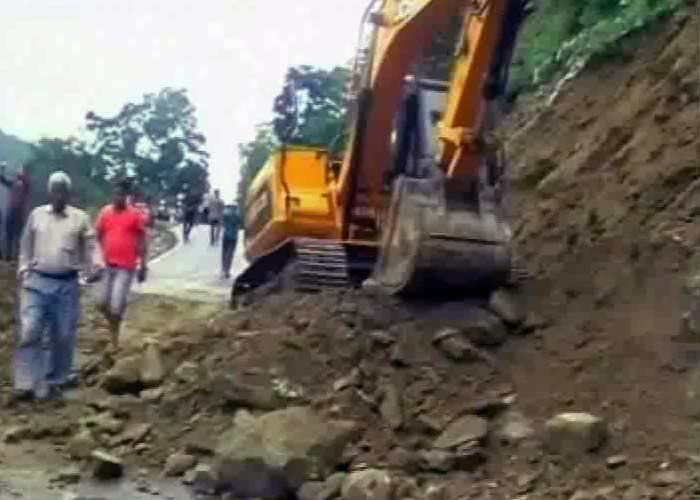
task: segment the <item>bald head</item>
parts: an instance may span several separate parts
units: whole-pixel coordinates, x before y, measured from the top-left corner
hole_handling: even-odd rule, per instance
[[[48,194],[50,202],[55,212],[62,213],[67,205],[70,195],[72,187],[72,182],[69,176],[64,172],[58,171],[51,174],[48,181]]]

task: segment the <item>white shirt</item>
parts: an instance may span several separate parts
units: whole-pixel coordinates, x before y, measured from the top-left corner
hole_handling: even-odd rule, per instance
[[[62,213],[56,213],[51,205],[44,205],[33,210],[28,219],[24,231],[21,244],[19,264],[19,271],[35,270],[40,272],[60,274],[84,269],[89,271],[92,264],[92,256],[94,235],[88,215],[82,210],[67,205]]]

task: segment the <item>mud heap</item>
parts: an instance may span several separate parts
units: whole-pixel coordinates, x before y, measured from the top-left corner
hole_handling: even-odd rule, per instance
[[[101,356],[100,323],[88,316],[81,330],[85,360],[81,397],[54,412],[20,416],[21,408],[9,408],[5,419],[5,442],[46,438],[69,458],[90,463],[96,450],[108,451],[116,460],[178,476],[199,491],[232,494],[234,498],[284,498],[364,500],[419,499],[614,499],[689,498],[699,494],[700,445],[696,437],[700,408],[697,361],[700,345],[673,342],[685,304],[682,290],[700,243],[700,107],[700,63],[697,14],[673,17],[661,30],[630,39],[622,61],[607,62],[570,83],[550,107],[522,108],[514,119],[510,155],[514,159],[512,205],[519,261],[531,277],[517,290],[500,290],[487,304],[467,301],[407,303],[357,290],[308,296],[289,292],[270,293],[240,311],[222,311],[220,306],[151,298],[139,300],[132,313],[126,350],[116,360]]]

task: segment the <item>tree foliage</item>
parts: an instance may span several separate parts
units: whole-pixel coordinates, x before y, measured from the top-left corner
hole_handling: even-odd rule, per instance
[[[206,139],[197,129],[195,110],[184,89],[165,88],[156,94],[145,94],[140,102],[128,103],[114,116],[104,117],[90,111],[86,116],[87,129],[90,133],[88,144],[89,152],[100,159],[99,166],[102,170],[96,174],[108,179],[117,176],[132,176],[147,195],[158,196],[174,195],[193,188],[199,192],[204,193],[208,186],[208,154],[205,150]]]
[[[51,173],[57,170],[63,170],[70,176],[73,184],[73,198],[72,203],[84,208],[93,209],[107,203],[110,198],[110,189],[109,182],[101,173],[104,167],[100,158],[87,152],[83,143],[73,138],[69,139],[57,139],[43,139],[31,146],[31,158],[26,163],[31,177],[32,185],[30,196],[30,202],[32,206],[48,203],[46,190],[47,182]]]

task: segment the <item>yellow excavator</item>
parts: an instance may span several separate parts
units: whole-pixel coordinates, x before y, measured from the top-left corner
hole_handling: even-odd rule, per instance
[[[328,150],[284,146],[270,158],[247,190],[244,220],[246,258],[251,263],[233,284],[232,300],[276,277],[290,278],[298,289],[311,289],[362,284],[368,278],[391,294],[421,293],[429,289],[447,290],[474,288],[487,292],[505,283],[511,274],[510,230],[504,214],[505,190],[505,159],[493,132],[506,91],[508,69],[519,30],[531,7],[527,0],[375,0],[370,3],[362,22],[371,29],[356,58],[349,111],[349,137],[343,158],[333,158]],[[408,74],[437,31],[456,19],[462,19],[451,79],[447,82],[426,80]]]

